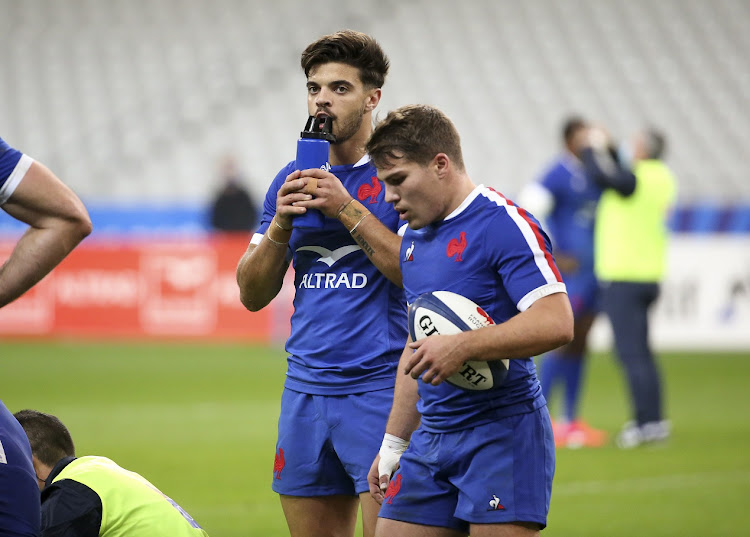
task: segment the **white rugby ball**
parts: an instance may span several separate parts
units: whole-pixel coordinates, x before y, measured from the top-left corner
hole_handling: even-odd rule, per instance
[[[480,328],[494,324],[494,322],[484,310],[471,300],[461,295],[447,291],[436,291],[422,294],[409,306],[408,317],[409,329],[412,340],[416,341],[434,334],[449,335]],[[509,359],[488,361],[466,361],[457,373],[445,380],[450,383],[465,390],[486,390],[503,382],[508,374]]]

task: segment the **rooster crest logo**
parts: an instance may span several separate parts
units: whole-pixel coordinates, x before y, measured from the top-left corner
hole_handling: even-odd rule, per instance
[[[281,473],[285,465],[284,450],[280,447],[275,455],[273,468],[274,470],[274,475],[275,479],[281,479]]]
[[[463,261],[462,255],[467,246],[466,233],[462,231],[459,236],[459,240],[454,238],[449,241],[446,252],[447,256],[450,257],[456,256],[455,262],[459,262]]]
[[[398,474],[395,479],[390,481],[389,485],[386,491],[385,497],[386,503],[391,504],[393,500],[400,490],[401,487],[402,475]]]
[[[493,494],[493,499],[489,501],[489,506],[488,511],[499,510],[505,510],[505,507],[501,504],[499,499],[497,496]]]
[[[382,186],[377,177],[373,176],[371,179],[372,183],[370,184],[365,183],[360,186],[357,193],[358,199],[362,201],[369,197],[369,204],[373,204],[376,203],[378,195],[382,192]]]

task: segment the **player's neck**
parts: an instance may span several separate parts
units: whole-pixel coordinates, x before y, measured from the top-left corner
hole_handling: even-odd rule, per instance
[[[329,160],[332,166],[339,165],[351,165],[359,162],[366,153],[365,146],[373,130],[370,116],[368,114],[363,118],[362,125],[354,135],[343,143],[336,144],[332,144],[330,148]]]
[[[453,188],[451,190],[449,201],[446,205],[446,209],[441,219],[443,219],[454,212],[457,208],[463,204],[464,202],[474,190],[476,187],[467,174],[463,173],[454,176],[453,181],[455,181]]]

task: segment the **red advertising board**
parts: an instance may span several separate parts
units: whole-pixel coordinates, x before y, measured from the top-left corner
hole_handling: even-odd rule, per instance
[[[0,310],[0,335],[15,335],[147,338],[197,338],[243,340],[266,342],[282,340],[288,335],[293,285],[289,281],[271,304],[259,312],[249,312],[240,304],[235,274],[237,263],[247,247],[247,237],[211,237],[191,239],[105,241],[101,239],[84,241],[55,270],[24,296]],[[14,240],[0,241],[0,263],[7,259],[14,246]]]

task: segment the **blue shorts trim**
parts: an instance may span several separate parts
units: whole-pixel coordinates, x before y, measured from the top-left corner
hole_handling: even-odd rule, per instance
[[[341,395],[311,395],[285,389],[282,396],[272,487],[279,494],[298,496],[357,495],[369,491],[367,475],[381,444],[393,397],[393,389],[379,390],[357,394]]]
[[[488,524],[519,522],[531,522],[546,526],[555,466],[555,450],[549,414],[546,406],[533,412],[514,416],[473,428],[449,433],[430,433],[420,428],[413,434],[408,448],[401,458],[400,468],[395,474],[379,513],[379,517],[426,525],[451,528],[467,532],[471,523]]]

